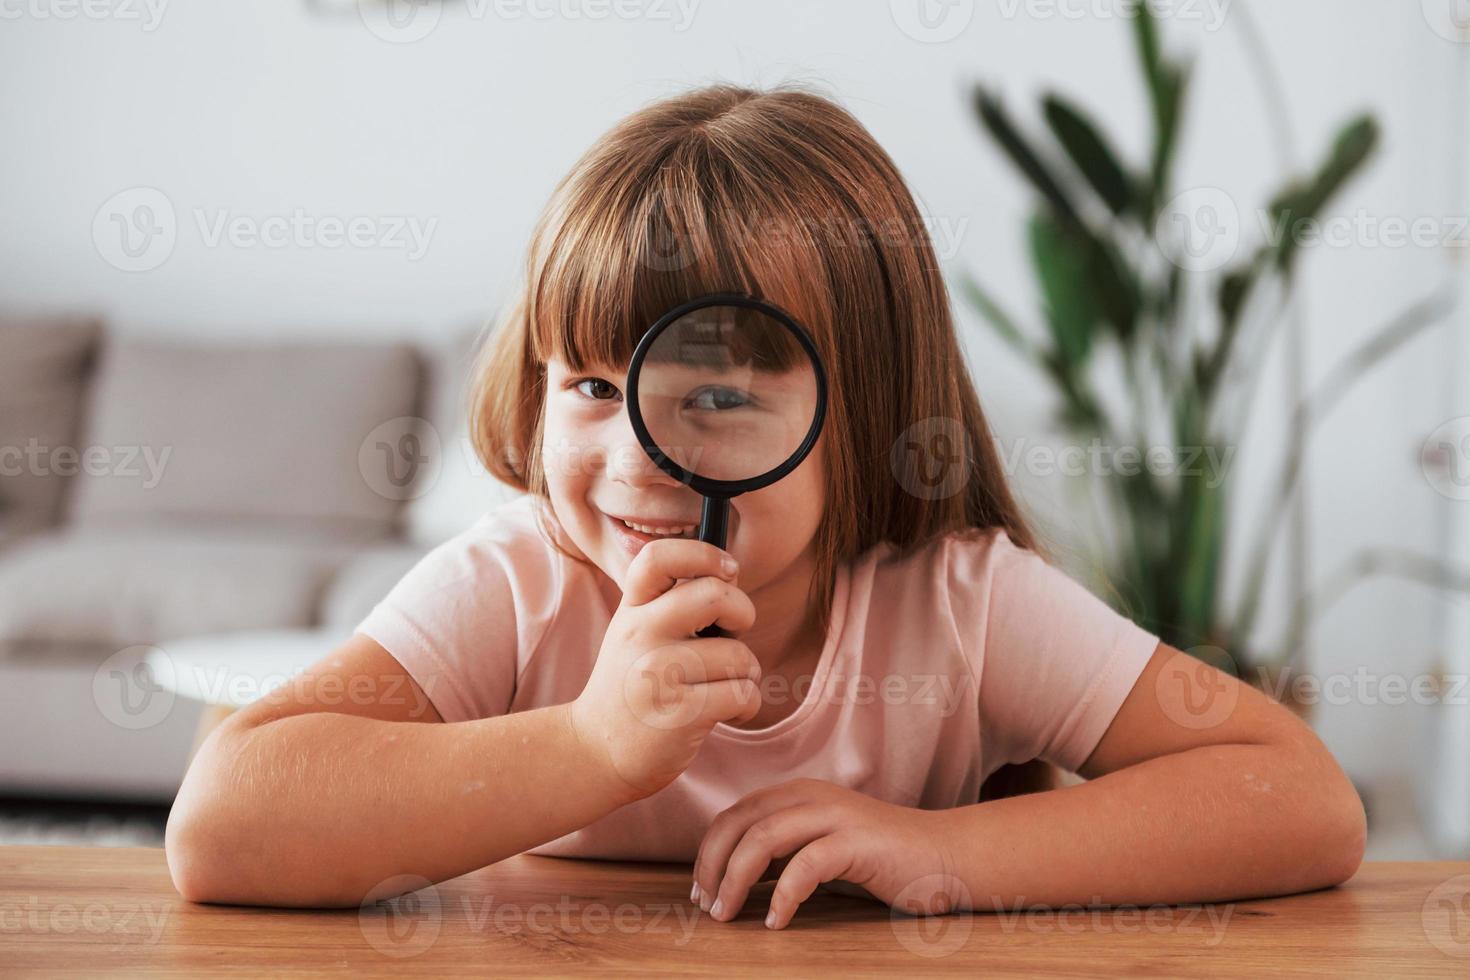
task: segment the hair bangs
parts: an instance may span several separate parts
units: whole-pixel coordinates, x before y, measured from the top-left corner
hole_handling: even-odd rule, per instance
[[[777,220],[788,221],[792,207],[755,181],[730,182],[734,164],[697,140],[675,147],[647,171],[622,182],[610,180],[596,166],[574,171],[566,188],[554,234],[534,248],[528,284],[529,316],[533,356],[542,363],[556,357],[574,371],[626,366],[641,336],[669,310],[689,300],[712,293],[736,292],[773,302],[795,316],[816,335],[810,317],[826,321],[812,305],[822,290],[809,287],[826,281],[826,266],[811,236],[777,228]]]

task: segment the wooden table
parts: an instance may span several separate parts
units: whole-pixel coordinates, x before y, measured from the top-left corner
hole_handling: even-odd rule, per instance
[[[182,901],[171,887],[162,850],[0,846],[0,976],[157,975],[192,977],[213,969],[247,975],[558,974],[576,972],[643,974],[660,971],[717,975],[735,972],[906,976],[930,973],[1165,976],[1346,975],[1397,977],[1470,976],[1470,863],[1369,863],[1344,887],[1287,898],[1205,906],[978,914],[915,920],[863,899],[821,892],[800,910],[789,929],[773,933],[761,924],[771,883],[761,885],[736,922],[716,923],[688,902],[690,877],[685,866],[603,863],[522,856],[366,910],[300,911],[197,905]]]

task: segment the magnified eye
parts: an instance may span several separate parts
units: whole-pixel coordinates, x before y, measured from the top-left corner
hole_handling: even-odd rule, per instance
[[[605,400],[618,396],[619,392],[615,386],[601,378],[584,378],[575,382],[573,387],[587,397],[597,400]]]
[[[689,403],[692,408],[703,410],[722,411],[738,408],[751,404],[752,400],[746,392],[724,387],[707,387],[691,394]]]

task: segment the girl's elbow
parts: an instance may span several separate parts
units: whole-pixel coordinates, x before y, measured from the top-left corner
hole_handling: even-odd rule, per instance
[[[188,901],[206,903],[224,901],[224,886],[218,866],[217,855],[224,849],[210,838],[215,835],[208,821],[201,818],[186,805],[182,806],[177,802],[170,812],[165,831],[165,855],[172,883],[180,895]]]
[[[1339,847],[1338,859],[1341,863],[1335,869],[1335,877],[1332,884],[1341,884],[1356,874],[1363,861],[1366,852],[1367,834],[1366,814],[1361,800],[1356,792],[1352,790],[1344,819],[1347,826],[1343,833],[1343,841]]]
[[[250,838],[251,830],[241,822],[243,814],[235,807],[223,785],[229,782],[221,765],[217,765],[201,750],[188,771],[168,815],[164,838],[165,855],[173,886],[185,900],[204,903],[242,902],[241,842]]]
[[[1315,833],[1319,846],[1316,850],[1320,856],[1320,876],[1319,887],[1329,887],[1344,883],[1356,874],[1364,859],[1367,840],[1367,819],[1362,801],[1351,781],[1340,773],[1333,786],[1316,802],[1314,809],[1320,816]]]

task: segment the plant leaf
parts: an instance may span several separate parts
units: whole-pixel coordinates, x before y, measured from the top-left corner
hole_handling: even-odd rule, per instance
[[[1219,280],[1216,293],[1216,304],[1220,314],[1220,326],[1218,336],[1208,355],[1198,358],[1195,367],[1195,380],[1206,400],[1212,399],[1217,384],[1229,360],[1237,335],[1244,307],[1262,272],[1267,268],[1272,252],[1271,246],[1261,246],[1245,264],[1226,273]]]
[[[1079,239],[1065,232],[1052,215],[1043,210],[1033,214],[1028,226],[1030,246],[1058,356],[1064,364],[1075,370],[1085,362],[1090,352],[1092,328],[1096,318],[1096,309],[1080,286],[1089,279],[1090,256],[1086,249],[1079,247]]]
[[[1048,94],[1044,99],[1044,116],[1053,133],[1086,180],[1115,215],[1123,215],[1134,202],[1132,185],[1117,157],[1096,127],[1082,112],[1057,94]]]
[[[1290,271],[1299,243],[1298,230],[1302,222],[1317,218],[1331,199],[1363,165],[1376,147],[1379,137],[1379,127],[1372,115],[1364,114],[1353,119],[1340,130],[1325,160],[1311,179],[1292,181],[1275,196],[1268,207],[1273,225],[1282,232],[1276,246],[1276,262],[1283,270]]]
[[[1148,88],[1154,123],[1154,143],[1147,183],[1140,194],[1144,204],[1142,219],[1147,224],[1153,221],[1168,192],[1170,171],[1177,142],[1179,119],[1188,77],[1188,66],[1167,62],[1161,48],[1156,19],[1149,0],[1139,0],[1136,5],[1136,15],[1132,18],[1139,61]]]
[[[1124,259],[1122,253],[1113,242],[1105,238],[1088,235],[1088,281],[1104,318],[1112,325],[1118,336],[1126,344],[1132,339],[1141,304],[1140,289],[1135,275]]]
[[[983,124],[1013,163],[1041,194],[1064,223],[1081,227],[1081,221],[1077,210],[1060,183],[1018,130],[998,99],[981,86],[976,86],[974,93],[974,105]]]

